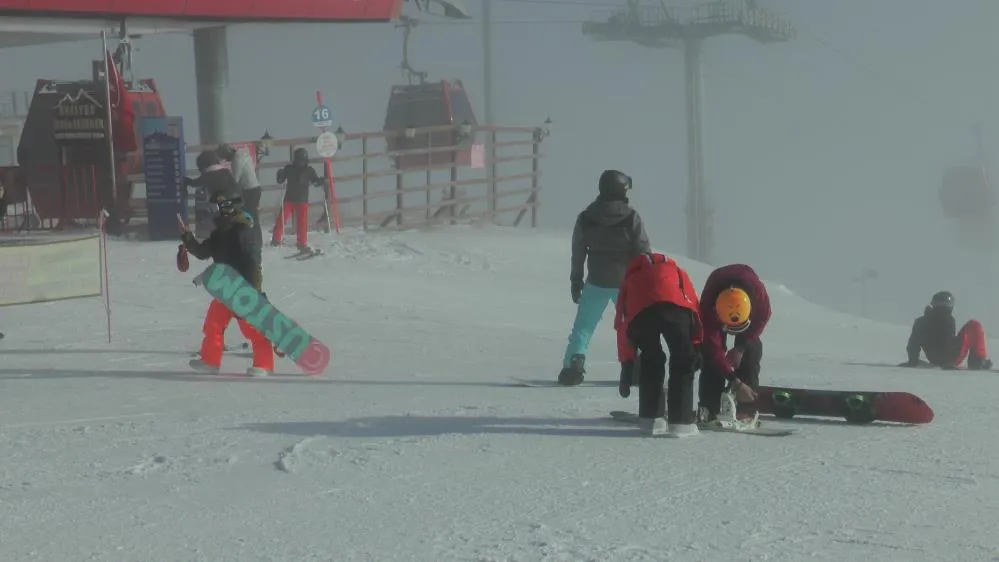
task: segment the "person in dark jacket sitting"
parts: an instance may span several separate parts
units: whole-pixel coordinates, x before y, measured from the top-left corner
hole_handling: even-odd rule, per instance
[[[632,178],[616,170],[605,170],[599,178],[597,199],[578,215],[572,235],[570,290],[572,302],[578,306],[563,358],[563,367],[558,377],[558,384],[570,386],[581,384],[584,380],[585,358],[591,338],[609,303],[616,302],[629,263],[637,256],[651,252],[651,246],[640,215],[629,204],[628,195],[632,188]],[[630,371],[635,364],[629,363],[622,366],[623,371]],[[584,266],[588,267],[588,275],[584,282]],[[623,372],[622,377],[626,379],[629,374]]]
[[[310,165],[308,151],[304,148],[299,148],[294,151],[292,163],[285,166],[277,172],[277,183],[287,183],[285,192],[282,212],[278,214],[277,220],[274,230],[271,244],[276,246],[281,244],[284,232],[284,226],[294,213],[297,246],[300,251],[308,250],[308,234],[309,190],[309,186],[322,187],[324,182]]]
[[[929,363],[946,369],[958,369],[967,357],[968,370],[990,370],[993,364],[988,355],[984,328],[979,321],[972,319],[966,322],[960,330],[956,332],[956,323],[953,315],[954,297],[949,291],[942,291],[933,295],[930,305],[925,308],[923,315],[915,320],[907,345],[908,360],[899,366],[915,367],[920,365],[920,352],[924,352]]]

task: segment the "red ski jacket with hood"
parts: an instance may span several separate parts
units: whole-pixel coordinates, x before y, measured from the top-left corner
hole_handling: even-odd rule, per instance
[[[699,302],[695,286],[685,270],[678,265],[676,261],[659,253],[648,253],[635,257],[628,265],[616,304],[615,327],[617,335],[619,361],[623,363],[633,361],[635,357],[635,350],[627,335],[629,325],[636,316],[650,306],[660,303],[669,303],[690,310],[694,317],[696,326],[692,338],[692,344],[699,345],[703,337],[703,332],[700,319]]]

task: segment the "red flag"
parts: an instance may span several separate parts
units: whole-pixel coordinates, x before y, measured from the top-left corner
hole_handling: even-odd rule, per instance
[[[138,150],[138,144],[134,128],[135,118],[131,105],[128,91],[123,78],[114,62],[111,52],[106,50],[106,61],[108,72],[107,78],[111,105],[109,113],[113,126],[113,141],[116,150],[123,152],[133,152]]]

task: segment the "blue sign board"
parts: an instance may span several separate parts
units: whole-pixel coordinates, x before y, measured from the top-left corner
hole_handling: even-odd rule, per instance
[[[186,171],[183,121],[181,117],[147,117],[141,119],[140,127],[143,151],[143,164],[145,179],[149,239],[154,241],[165,240],[177,240],[180,235],[177,222],[176,215],[187,216],[187,197],[184,182]]]
[[[319,105],[312,111],[312,125],[318,128],[329,128],[332,124],[332,115],[329,107],[323,105]]]

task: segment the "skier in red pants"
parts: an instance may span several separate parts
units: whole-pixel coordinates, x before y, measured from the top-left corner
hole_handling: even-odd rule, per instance
[[[284,225],[294,214],[297,243],[297,248],[302,252],[311,251],[308,245],[308,235],[309,223],[308,219],[309,193],[309,186],[321,187],[325,184],[310,165],[308,151],[304,148],[299,148],[294,151],[292,162],[277,172],[277,183],[283,183],[287,182],[282,211],[278,216],[274,230],[271,245],[280,246],[284,233]]]
[[[920,351],[924,352],[930,364],[947,369],[958,369],[967,357],[968,370],[990,370],[993,363],[988,357],[985,333],[981,323],[975,319],[969,320],[955,335],[956,325],[953,315],[954,297],[950,292],[942,291],[933,295],[930,305],[925,308],[923,315],[915,320],[907,345],[908,360],[899,366],[915,367],[920,365]]]
[[[230,199],[219,193],[208,203],[214,219],[215,228],[206,240],[200,243],[190,231],[185,230],[182,236],[183,243],[187,250],[198,259],[205,260],[211,258],[214,262],[227,264],[235,269],[258,291],[262,289],[262,277],[251,219],[248,213],[241,210],[239,199]],[[224,332],[231,320],[236,318],[241,332],[251,344],[253,356],[253,365],[246,373],[251,376],[267,376],[274,371],[274,351],[270,342],[250,324],[237,316],[218,300],[213,300],[208,308],[203,327],[204,336],[199,359],[190,360],[191,367],[202,372],[219,373],[224,346]]]

